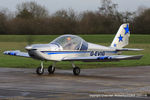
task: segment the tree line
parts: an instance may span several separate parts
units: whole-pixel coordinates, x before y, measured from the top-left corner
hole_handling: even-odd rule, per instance
[[[130,29],[132,33],[139,34],[150,34],[150,8],[139,8],[139,10],[135,12],[128,12],[130,11],[122,12],[118,11],[118,4],[113,3],[111,0],[102,0],[100,6],[97,11],[86,11],[78,14],[72,9],[64,10],[60,10],[50,15],[46,8],[40,5],[35,2],[27,2],[17,5],[17,10],[15,14],[10,14],[6,11],[1,10],[0,13],[0,34],[19,34],[40,35],[49,34],[47,35],[60,34],[115,34],[119,27],[122,23],[130,23]]]

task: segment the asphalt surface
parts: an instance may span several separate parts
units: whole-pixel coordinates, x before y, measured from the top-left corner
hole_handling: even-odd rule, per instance
[[[41,76],[37,75],[36,76],[35,69],[31,69],[9,68],[0,68],[0,100],[8,100],[6,99],[15,100],[30,100],[34,99],[39,100],[43,99],[44,100],[150,100],[150,66],[143,66],[139,67],[130,67],[114,68],[110,68],[88,69],[81,69],[81,73],[80,76],[75,76],[72,74],[72,70],[58,70],[57,68],[54,75],[48,75],[48,73],[45,69],[45,74]]]

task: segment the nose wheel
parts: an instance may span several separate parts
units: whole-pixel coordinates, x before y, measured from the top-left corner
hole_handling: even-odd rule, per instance
[[[36,69],[36,72],[38,75],[42,75],[44,73],[43,62],[41,62],[41,66]]]
[[[44,72],[44,68],[38,67],[36,71],[36,72],[38,75],[42,75]]]

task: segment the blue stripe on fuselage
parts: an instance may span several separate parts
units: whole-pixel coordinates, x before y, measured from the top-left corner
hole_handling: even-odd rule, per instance
[[[56,54],[77,54],[86,53],[90,53],[90,51],[57,51],[59,52],[53,51],[40,51],[49,55]]]
[[[78,54],[91,53],[93,51],[41,51],[41,52],[49,55],[58,54]],[[105,51],[105,53],[117,53],[117,51]]]

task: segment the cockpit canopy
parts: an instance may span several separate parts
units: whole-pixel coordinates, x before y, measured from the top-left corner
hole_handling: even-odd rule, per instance
[[[55,44],[60,46],[64,49],[62,50],[87,50],[88,48],[88,43],[80,37],[75,35],[63,35],[59,37],[52,41],[51,44]]]

